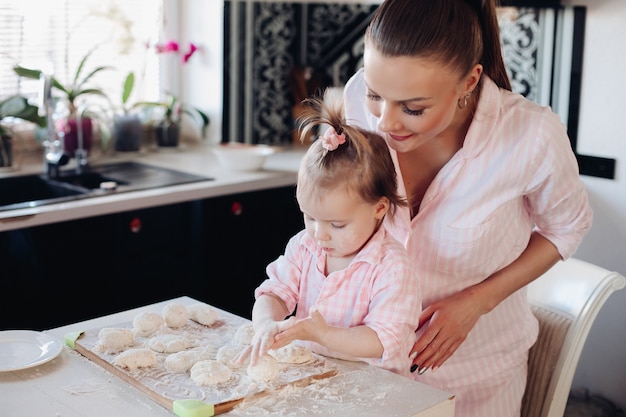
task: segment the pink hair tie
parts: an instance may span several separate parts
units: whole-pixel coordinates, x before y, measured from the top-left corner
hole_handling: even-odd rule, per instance
[[[329,151],[333,151],[337,149],[339,145],[344,144],[346,140],[345,138],[345,134],[337,134],[333,127],[329,127],[325,132],[322,138],[322,145],[325,149]]]

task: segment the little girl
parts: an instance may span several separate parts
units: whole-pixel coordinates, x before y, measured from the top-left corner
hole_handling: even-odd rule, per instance
[[[393,162],[384,139],[378,135],[345,123],[340,102],[326,104],[322,98],[312,98],[305,101],[306,107],[300,119],[302,141],[318,129],[327,128],[324,134],[312,143],[302,160],[298,175],[296,196],[304,218],[305,229],[290,239],[284,254],[267,266],[268,277],[256,290],[252,318],[255,332],[249,353],[252,365],[270,349],[276,349],[299,339],[314,352],[343,359],[360,360],[410,377],[411,358],[409,354],[414,342],[421,306],[421,294],[416,273],[404,247],[388,234],[382,223],[384,216],[393,214],[396,206],[406,204],[397,194]]]

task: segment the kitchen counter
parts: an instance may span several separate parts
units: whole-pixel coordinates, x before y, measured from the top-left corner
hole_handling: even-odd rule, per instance
[[[275,415],[289,416],[334,415],[344,417],[349,416],[454,417],[454,397],[448,393],[363,363],[328,360],[339,368],[336,376],[301,387],[287,386],[254,398],[245,400],[233,410],[222,415],[230,417],[249,417]],[[105,417],[126,415],[136,417],[170,417],[174,415],[140,391],[64,345],[60,355],[46,363],[31,368],[0,373],[0,402],[4,416],[13,417],[47,416],[64,417]],[[177,301],[188,305],[197,301],[188,297],[179,297],[150,305],[50,330],[45,332],[60,339],[70,332],[113,326],[119,323],[131,322],[136,315],[143,311],[160,311],[168,302]]]
[[[136,191],[117,193],[74,201],[0,212],[0,232],[58,222],[114,213],[132,209],[139,209],[201,199],[242,192],[260,190],[295,184],[299,162],[306,148],[301,147],[285,148],[274,154],[269,156],[262,170],[254,172],[238,172],[222,168],[211,150],[211,145],[202,144],[186,145],[179,149],[146,151],[141,153],[126,155],[122,153],[115,156],[90,158],[90,163],[95,165],[105,163],[132,160],[143,163],[177,170],[213,179],[208,181]],[[0,178],[10,175],[23,175],[43,172],[43,162],[33,161],[22,165],[19,170],[9,173],[0,173]],[[69,169],[75,165],[72,159],[63,169]]]

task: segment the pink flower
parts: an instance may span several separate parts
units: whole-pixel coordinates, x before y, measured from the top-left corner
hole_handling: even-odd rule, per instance
[[[198,48],[197,47],[194,43],[190,43],[189,46],[190,48],[188,52],[184,54],[183,59],[183,64],[187,63],[191,56],[196,52]]]

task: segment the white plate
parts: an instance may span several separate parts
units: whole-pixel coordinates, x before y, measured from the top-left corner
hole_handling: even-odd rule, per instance
[[[62,342],[44,333],[27,330],[9,330],[7,331],[0,331],[0,371],[10,371],[24,369],[48,362],[58,356],[62,349]]]

